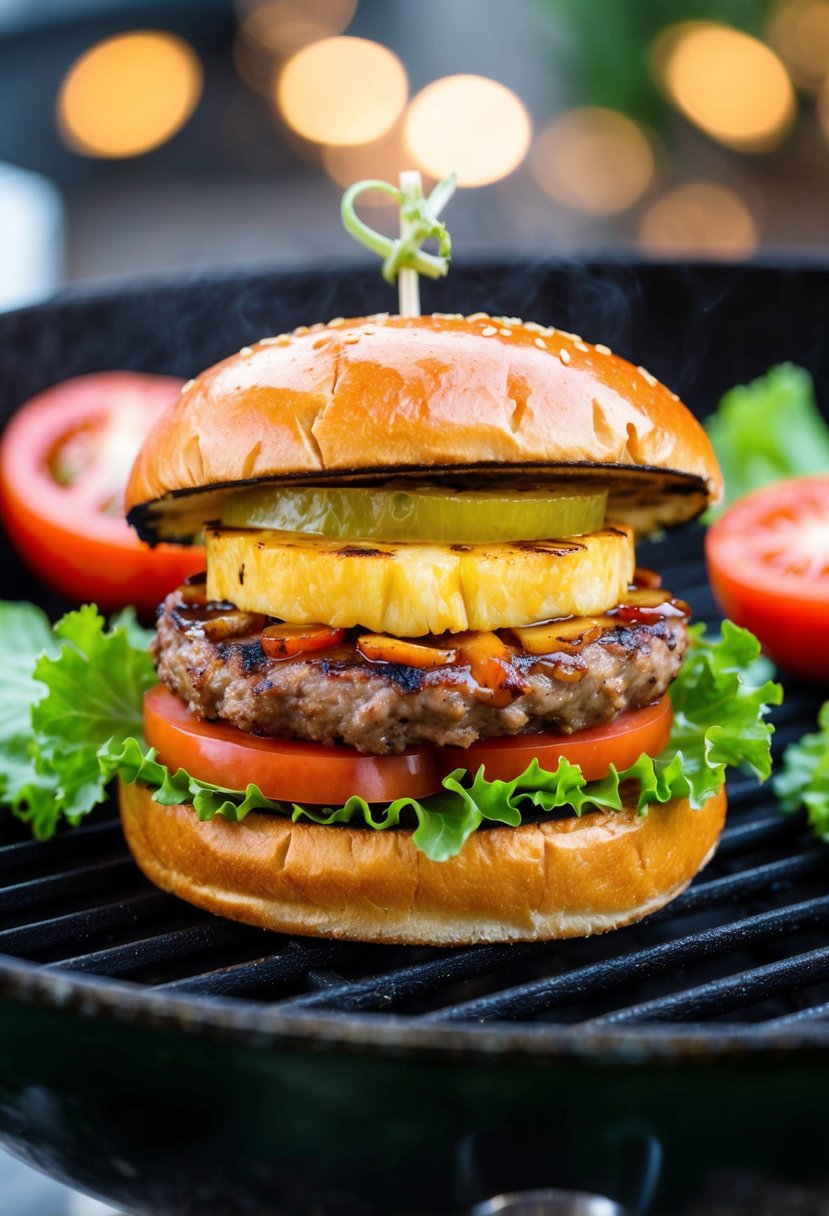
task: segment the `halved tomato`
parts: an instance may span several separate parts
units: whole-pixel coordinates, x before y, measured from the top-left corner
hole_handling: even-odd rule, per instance
[[[829,675],[829,475],[790,479],[751,493],[728,508],[709,530],[706,539],[706,555],[713,592],[725,615],[756,634],[771,658],[783,668],[807,680],[825,680]]]
[[[580,765],[589,781],[605,776],[612,762],[620,770],[632,764],[643,751],[655,756],[665,747],[672,719],[670,704],[666,696],[655,705],[620,716],[615,722],[568,736],[550,733],[497,739],[478,743],[468,749],[423,747],[398,755],[370,756],[348,747],[252,736],[228,724],[195,719],[181,700],[160,684],[147,693],[144,700],[144,726],[146,741],[158,751],[159,759],[171,769],[184,768],[192,777],[233,790],[243,790],[251,782],[271,799],[338,806],[355,793],[374,803],[390,802],[399,797],[423,798],[440,789],[442,777],[458,767],[474,773],[483,763],[487,777],[508,780],[521,774],[535,756],[544,768],[555,769],[561,756]]]
[[[522,774],[535,757],[546,771],[554,771],[561,757],[579,766],[588,782],[607,776],[611,763],[620,771],[634,763],[643,752],[656,757],[666,746],[673,718],[670,700],[666,694],[655,704],[622,714],[610,723],[567,734],[548,732],[482,740],[465,749],[447,747],[439,752],[439,765],[444,774],[461,767],[473,774],[483,765],[487,779],[509,781]]]
[[[108,372],[79,377],[54,386],[24,404],[9,422],[0,445],[0,511],[10,538],[34,573],[69,599],[79,602],[93,600],[106,612],[131,603],[146,615],[188,575],[204,568],[204,550],[198,546],[161,545],[153,549],[139,540],[123,517],[122,500],[126,480],[135,454],[157,418],[178,397],[182,381],[171,377],[127,372]]]

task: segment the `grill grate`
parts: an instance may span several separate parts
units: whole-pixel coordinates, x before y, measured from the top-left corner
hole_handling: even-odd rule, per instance
[[[303,1017],[321,1014],[369,1018],[392,1014],[407,1024],[429,1026],[439,1040],[442,1026],[473,1023],[534,1023],[534,1030],[585,1036],[624,1027],[648,1036],[656,1024],[739,1031],[751,1037],[829,1020],[829,945],[824,944],[829,923],[829,851],[812,841],[800,820],[779,815],[771,791],[738,774],[729,786],[730,816],[717,856],[703,876],[680,899],[638,926],[585,941],[480,946],[444,951],[293,939],[217,920],[152,888],[129,859],[112,809],[45,845],[27,840],[19,825],[5,822],[0,840],[0,954],[41,964],[44,974],[64,982],[68,973],[97,978],[110,986],[169,995],[203,1010],[220,1004]],[[665,554],[659,547],[639,554],[645,564],[660,565],[670,588],[691,602],[697,619],[715,620],[715,607],[705,579],[699,530],[691,530]],[[775,752],[813,726],[819,696],[793,687],[776,717]]]

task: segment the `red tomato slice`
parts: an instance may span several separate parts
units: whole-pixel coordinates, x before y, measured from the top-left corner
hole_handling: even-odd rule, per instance
[[[709,530],[706,539],[706,556],[713,591],[724,613],[757,636],[772,659],[783,668],[808,680],[825,680],[829,675],[829,476],[813,476],[784,481],[746,496],[729,508]]]
[[[398,755],[368,756],[346,746],[329,747],[309,742],[265,738],[249,735],[226,723],[197,720],[179,698],[160,684],[147,693],[144,700],[144,726],[146,741],[158,751],[160,761],[174,770],[182,766],[193,778],[240,791],[252,782],[272,799],[337,806],[358,793],[369,802],[388,802],[405,795],[420,799],[440,789],[442,776],[460,767],[475,773],[483,763],[487,777],[508,780],[522,773],[536,755],[542,767],[554,769],[561,756],[581,765],[589,781],[605,776],[612,762],[620,769],[632,764],[643,751],[656,756],[666,744],[672,718],[667,696],[652,706],[625,714],[613,723],[567,736],[550,733],[497,739],[475,744],[469,749],[425,747]]]
[[[197,546],[161,545],[153,549],[139,540],[122,515],[123,490],[134,456],[156,419],[179,394],[182,381],[175,378],[128,372],[110,372],[79,377],[57,385],[27,402],[11,419],[0,444],[0,512],[9,535],[25,561],[41,579],[75,602],[94,600],[105,612],[133,603],[145,616],[189,574],[204,568],[204,550]]]
[[[370,756],[346,746],[326,746],[310,742],[266,738],[250,735],[226,723],[197,720],[180,700],[160,684],[144,695],[144,729],[147,742],[158,751],[159,760],[173,770],[181,766],[194,778],[240,791],[252,782],[266,795],[272,799],[339,806],[356,793],[370,802],[385,803],[406,795],[420,799],[438,790],[442,781],[436,765],[434,748],[415,749],[399,755]]]
[[[456,768],[463,768],[474,774],[483,765],[487,779],[509,781],[520,775],[535,757],[544,770],[554,771],[561,757],[580,766],[588,782],[607,776],[611,763],[620,771],[633,764],[643,752],[656,757],[666,746],[672,723],[672,708],[667,694],[656,703],[641,709],[628,711],[608,724],[579,731],[569,735],[551,732],[481,740],[467,749],[445,748],[439,752],[439,765],[444,775]]]

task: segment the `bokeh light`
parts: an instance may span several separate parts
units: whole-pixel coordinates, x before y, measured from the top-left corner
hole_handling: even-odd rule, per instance
[[[291,57],[279,75],[276,88],[277,104],[285,122],[296,132],[309,141],[333,145],[360,144],[378,139],[396,122],[408,97],[408,82],[404,66],[392,51],[378,43],[364,39],[343,36],[324,39],[304,48]]]
[[[743,259],[755,251],[758,241],[757,224],[747,205],[733,189],[715,183],[700,181],[681,185],[667,192],[652,203],[643,216],[639,234],[641,247],[649,254],[674,258],[704,256],[727,259]]]
[[[348,26],[356,10],[358,0],[249,0],[239,6],[241,15],[240,34],[245,40],[255,43],[273,54],[290,54],[318,40],[339,34]]]
[[[355,146],[326,146],[322,151],[323,166],[331,179],[344,189],[357,180],[378,179],[396,183],[402,170],[410,167],[410,159],[403,140],[403,123],[398,122],[378,140]],[[388,195],[380,192],[372,192],[361,198],[361,205],[388,207],[397,207],[395,200]]]
[[[682,113],[713,139],[735,150],[757,153],[767,151],[776,146],[789,130],[796,113],[794,89],[784,66],[772,49],[754,37],[727,26],[711,22],[685,22],[669,28],[656,41],[653,58],[654,68],[666,93]]]
[[[419,168],[433,177],[441,178],[453,170],[457,172],[459,185],[467,187],[483,186],[506,177],[522,162],[527,153],[532,135],[532,124],[524,104],[513,91],[495,80],[475,75],[457,75],[439,79],[424,88],[411,102],[405,118],[405,140],[409,153]]]
[[[826,139],[829,140],[829,79],[826,80],[817,98],[817,113],[821,128]]]
[[[101,41],[84,53],[69,70],[61,86],[58,101],[58,122],[62,137],[72,149],[87,155],[108,158],[130,157],[145,153],[169,140],[190,118],[201,96],[203,77],[200,61],[190,44],[174,34],[160,31],[134,31]]]
[[[599,107],[587,107],[568,111],[554,118],[537,137],[530,159],[530,168],[537,183],[546,194],[560,203],[591,215],[612,215],[628,209],[643,195],[653,180],[655,169],[654,155],[649,141],[639,125],[619,112]]]
[[[816,91],[829,75],[829,0],[784,0],[774,10],[769,23],[769,40],[780,55],[796,83],[802,88]]]

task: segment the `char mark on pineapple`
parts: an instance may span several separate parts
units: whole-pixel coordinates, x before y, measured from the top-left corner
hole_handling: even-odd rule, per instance
[[[268,659],[261,643],[261,625],[240,637],[216,641],[184,625],[175,592],[163,604],[153,649],[160,679],[200,718],[220,719],[256,735],[305,739],[326,744],[345,743],[367,753],[383,754],[425,745],[467,746],[483,738],[551,730],[568,733],[610,722],[626,710],[649,705],[663,694],[677,674],[688,643],[685,618],[667,618],[610,629],[572,656],[560,656],[556,663],[520,652],[514,662],[528,690],[505,706],[486,704],[467,667],[459,663],[429,671],[396,663],[369,663],[356,648],[356,633],[330,649],[285,659]]]

